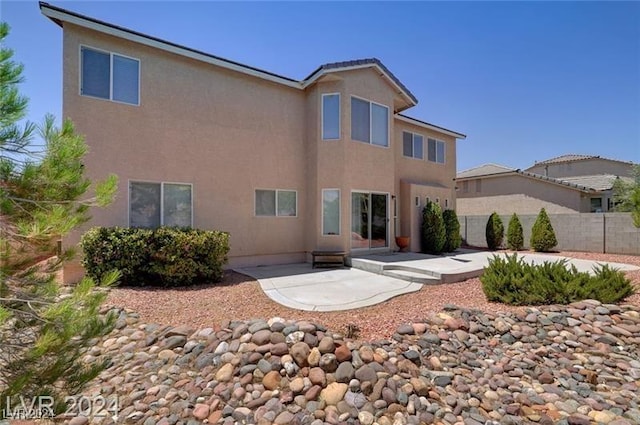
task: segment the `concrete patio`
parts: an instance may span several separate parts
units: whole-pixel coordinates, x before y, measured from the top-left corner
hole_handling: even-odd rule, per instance
[[[257,279],[262,289],[269,298],[285,306],[306,311],[336,311],[354,309],[374,305],[400,295],[418,291],[424,284],[444,284],[458,282],[481,275],[493,255],[503,256],[507,254],[481,251],[460,250],[451,255],[437,256],[415,253],[383,253],[351,258],[351,268],[326,269],[312,269],[311,264],[305,263],[238,268],[236,271]],[[579,271],[592,272],[596,262],[557,256],[531,253],[518,253],[525,261],[535,264],[566,258],[569,264],[574,264]],[[638,267],[620,263],[607,263],[612,267],[624,271],[638,270]]]

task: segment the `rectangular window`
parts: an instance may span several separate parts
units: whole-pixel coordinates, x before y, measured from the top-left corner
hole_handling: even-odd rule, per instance
[[[447,199],[445,199],[445,209],[448,209],[449,205],[449,200]]]
[[[463,184],[463,193],[468,193],[469,187],[468,181],[464,181]]]
[[[188,184],[164,183],[130,182],[129,187],[129,227],[155,228],[163,225],[166,226],[192,227],[192,186]]]
[[[438,140],[429,138],[428,141],[428,160],[432,162],[440,163],[445,164],[445,145],[443,141]]]
[[[419,159],[423,159],[423,136],[409,132],[403,132],[403,152],[404,156]]]
[[[351,97],[351,139],[359,141],[369,143],[381,146],[389,146],[389,109],[385,106],[357,98]]]
[[[323,235],[340,235],[340,189],[322,189],[322,201],[323,205],[322,216],[322,229]]]
[[[476,182],[476,192],[478,192],[478,193],[482,191],[482,181],[481,179],[477,179]]]
[[[322,140],[335,140],[340,139],[340,94],[322,94]]]
[[[590,198],[590,211],[592,212],[599,213],[603,212],[602,207],[602,198]]]
[[[255,216],[286,216],[293,217],[297,216],[297,195],[296,191],[282,190],[255,190]]]
[[[136,105],[139,105],[139,60],[108,52],[101,51],[82,46],[81,51],[81,86],[80,91],[82,95],[89,96]]]
[[[416,207],[420,207],[421,206],[420,203],[420,197],[416,196],[415,198],[415,202],[414,202]]]

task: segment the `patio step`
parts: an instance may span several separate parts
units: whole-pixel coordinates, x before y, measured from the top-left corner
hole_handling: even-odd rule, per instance
[[[369,272],[383,275],[410,282],[424,284],[436,284],[441,283],[440,274],[430,270],[423,269],[402,265],[390,264],[364,258],[351,258],[352,267]]]
[[[434,277],[427,274],[422,271],[416,272],[417,271],[402,270],[398,269],[394,270],[386,270],[386,269],[381,272],[382,275],[410,282],[415,283],[430,285],[437,284],[441,283],[440,279]]]

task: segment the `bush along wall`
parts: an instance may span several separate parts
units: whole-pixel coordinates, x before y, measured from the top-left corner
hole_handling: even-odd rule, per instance
[[[504,235],[504,227],[501,219],[499,215],[494,211],[490,216],[487,222],[485,233],[487,245],[490,250],[495,250],[499,248],[502,244]]]
[[[510,219],[508,224],[507,239],[507,247],[512,250],[517,251],[523,249],[524,241],[523,233],[523,229],[518,217],[515,212]]]
[[[88,275],[96,279],[113,270],[119,270],[122,276],[119,284],[131,286],[180,286],[204,283],[219,282],[223,276],[223,267],[226,263],[229,249],[229,234],[225,232],[183,228],[163,227],[152,229],[108,227],[96,227],[83,234],[81,245],[84,255],[83,264]]]
[[[530,243],[531,248],[540,252],[549,252],[558,244],[554,230],[545,209],[543,207],[540,211],[532,228]]]
[[[514,254],[505,258],[495,256],[489,260],[489,264],[480,278],[483,290],[488,300],[515,305],[533,305],[566,304],[586,299],[595,299],[603,303],[615,303],[634,293],[634,288],[623,272],[611,268],[607,265],[594,267],[594,275],[584,272],[580,272],[573,266],[569,267],[566,259],[553,262],[545,262],[539,265],[531,265]]]
[[[443,217],[445,228],[446,238],[445,243],[443,249],[444,252],[453,252],[461,246],[460,224],[456,212],[453,210],[448,209],[443,212]]]
[[[441,208],[438,204],[429,201],[423,209],[423,213],[421,229],[422,252],[433,254],[438,254],[442,253],[446,240],[446,230]]]

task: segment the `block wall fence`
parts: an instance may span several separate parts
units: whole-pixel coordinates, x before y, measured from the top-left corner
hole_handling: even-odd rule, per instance
[[[577,213],[573,214],[548,214],[554,229],[558,243],[556,250],[640,255],[640,228],[636,228],[633,224],[630,213]],[[485,235],[485,230],[489,215],[479,216],[459,216],[462,238],[468,245],[480,247],[487,247]],[[538,215],[518,215],[523,228],[525,248],[529,248],[531,229]],[[504,245],[506,246],[507,229],[510,215],[501,215],[505,230]]]

